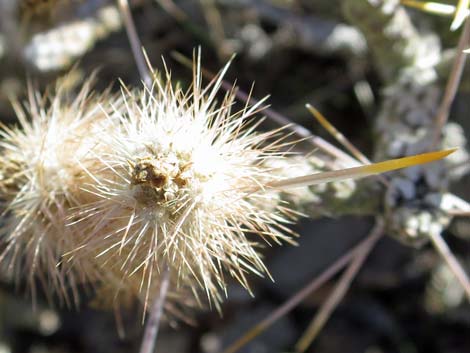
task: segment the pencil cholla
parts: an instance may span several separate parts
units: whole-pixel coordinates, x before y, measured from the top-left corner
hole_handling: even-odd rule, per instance
[[[81,205],[74,217],[85,230],[86,236],[81,247],[73,255],[74,259],[87,258],[92,254],[103,261],[102,265],[120,269],[123,283],[133,276],[140,276],[141,287],[148,290],[164,266],[168,266],[174,282],[186,285],[197,282],[205,290],[210,301],[217,305],[222,299],[219,292],[225,289],[224,269],[248,289],[247,273],[263,274],[267,272],[256,249],[259,245],[256,238],[250,239],[250,232],[268,241],[290,240],[283,225],[295,213],[281,205],[275,191],[266,192],[262,186],[279,179],[264,163],[266,159],[284,158],[279,149],[281,142],[276,132],[254,133],[256,124],[247,124],[247,120],[259,107],[248,107],[236,113],[231,112],[235,94],[229,92],[219,106],[215,100],[224,71],[204,89],[201,85],[201,75],[197,64],[192,89],[187,92],[172,87],[170,77],[165,80],[155,80],[152,88],[133,90],[123,89],[126,110],[116,110],[113,115],[119,119],[119,125],[107,135],[96,135],[96,144],[102,144],[94,158],[98,160],[90,165],[100,167],[83,170],[94,180],[82,188],[99,199],[87,205]]]
[[[162,273],[169,273],[170,297],[176,299],[166,304],[176,308],[189,289],[197,300],[200,289],[204,289],[209,302],[218,307],[226,287],[225,272],[249,289],[247,273],[262,275],[268,273],[257,250],[264,244],[291,240],[292,234],[285,225],[298,214],[281,200],[287,190],[328,182],[363,177],[440,159],[450,154],[454,150],[439,151],[347,169],[313,174],[285,163],[288,136],[282,129],[264,133],[256,132],[258,124],[247,121],[260,109],[260,103],[233,113],[234,92],[227,93],[219,105],[216,99],[226,68],[203,89],[199,62],[195,65],[193,82],[188,92],[172,85],[169,73],[164,79],[154,78],[152,86],[132,90],[122,85],[122,96],[92,95],[88,80],[76,98],[70,98],[65,83],[61,82],[52,94],[41,97],[32,91],[25,110],[15,104],[21,127],[0,129],[0,198],[3,202],[5,219],[0,230],[2,248],[0,263],[18,274],[28,273],[33,294],[35,278],[40,280],[47,293],[59,293],[66,301],[71,290],[75,295],[77,284],[92,282],[102,289],[97,294],[115,292],[113,306],[118,307],[120,298],[139,297],[147,306],[158,294]]]
[[[89,195],[81,191],[81,184],[86,181],[87,176],[82,171],[83,166],[96,162],[89,158],[94,141],[88,137],[95,131],[103,129],[108,120],[99,105],[106,95],[96,97],[90,93],[91,80],[84,84],[78,95],[73,98],[67,87],[70,75],[59,81],[52,94],[41,96],[30,87],[29,100],[23,107],[17,103],[13,104],[21,126],[12,128],[2,126],[0,146],[1,150],[0,165],[0,199],[2,200],[5,217],[1,229],[1,240],[4,245],[0,259],[17,276],[28,274],[31,289],[34,297],[36,279],[39,279],[47,294],[56,293],[67,301],[71,290],[77,300],[75,289],[78,283],[83,282],[86,277],[92,276],[92,265],[76,262],[73,269],[64,264],[58,265],[64,253],[75,249],[78,245],[75,227],[66,225],[70,208],[78,206],[82,202],[88,202]]]
[[[196,299],[201,288],[206,291],[208,299],[217,306],[222,299],[220,292],[225,290],[224,270],[248,288],[247,273],[267,274],[258,252],[260,236],[267,242],[290,241],[290,235],[284,226],[296,213],[280,204],[278,191],[263,189],[266,184],[280,179],[264,161],[285,158],[280,150],[286,135],[281,132],[255,133],[257,124],[248,124],[246,120],[260,108],[258,104],[233,113],[234,93],[227,93],[221,105],[215,102],[225,69],[217,78],[203,89],[199,63],[195,69],[193,85],[187,92],[173,87],[169,75],[164,79],[155,79],[152,87],[130,90],[123,86],[121,99],[108,94],[94,95],[90,93],[91,80],[86,82],[76,98],[72,98],[63,79],[52,92],[42,97],[31,88],[29,100],[25,105],[15,104],[20,126],[13,128],[3,126],[1,132],[0,197],[6,217],[1,230],[2,251],[0,261],[19,277],[27,272],[33,295],[36,291],[35,282],[39,279],[47,294],[58,294],[67,302],[71,291],[78,302],[77,284],[92,282],[109,294],[114,287],[115,298],[139,297],[146,303],[154,299],[163,267],[169,267],[172,296],[177,297],[191,289]]]

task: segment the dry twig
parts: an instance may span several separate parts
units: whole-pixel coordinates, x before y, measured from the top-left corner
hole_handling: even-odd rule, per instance
[[[332,313],[347,292],[353,280],[369,254],[372,250],[376,242],[371,242],[360,252],[353,259],[342,276],[331,294],[323,304],[318,313],[314,318],[298,342],[295,347],[297,352],[305,352],[318,335]],[[382,220],[378,219],[376,224],[369,235],[369,236],[376,240],[384,233],[384,224]]]
[[[376,232],[372,232],[363,241],[337,260],[323,272],[311,281],[307,286],[303,288],[282,305],[263,320],[251,328],[241,337],[221,352],[224,353],[234,353],[258,336],[262,333],[279,319],[288,313],[304,300],[307,297],[330,279],[357,256],[360,254],[367,254],[367,252],[371,250],[372,246],[379,238],[382,233]]]
[[[433,139],[434,147],[439,143],[442,130],[446,122],[447,122],[451,106],[454,100],[461,80],[466,59],[466,55],[464,51],[470,43],[470,19],[467,18],[459,40],[456,56],[454,60],[453,66],[450,74],[438,112],[435,119],[435,127]]]

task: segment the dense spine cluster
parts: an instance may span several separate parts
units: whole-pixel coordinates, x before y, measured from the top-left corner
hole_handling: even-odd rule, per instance
[[[147,302],[152,299],[163,267],[169,267],[173,293],[178,293],[185,288],[192,288],[198,301],[198,288],[204,289],[210,302],[218,306],[226,287],[225,273],[229,273],[248,289],[247,273],[267,274],[258,252],[260,237],[267,242],[292,241],[284,225],[296,214],[280,202],[276,190],[265,191],[263,186],[280,179],[266,161],[285,158],[281,148],[284,134],[280,131],[257,133],[247,121],[260,107],[253,105],[233,114],[234,94],[226,94],[221,105],[215,102],[224,71],[206,87],[202,87],[200,71],[197,64],[191,91],[173,88],[169,75],[165,80],[155,80],[152,86],[133,90],[123,87],[120,98],[105,94],[96,97],[90,93],[90,83],[86,84],[76,99],[71,99],[60,85],[52,97],[40,98],[33,91],[25,109],[16,106],[21,127],[12,129],[3,127],[0,191],[7,219],[2,229],[3,252],[1,260],[13,271],[30,273],[32,289],[37,278],[41,279],[45,288],[66,298],[70,288],[75,289],[78,283],[91,281],[115,288],[116,292],[129,292]]]

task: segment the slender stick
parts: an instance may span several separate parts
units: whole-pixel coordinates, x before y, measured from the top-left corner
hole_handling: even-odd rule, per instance
[[[445,89],[444,96],[435,119],[436,122],[433,139],[433,146],[437,146],[440,140],[441,131],[448,118],[451,106],[457,92],[458,87],[460,83],[466,59],[466,55],[464,52],[470,41],[470,19],[467,18],[459,40],[457,50],[456,57],[455,57],[451,73]]]
[[[457,92],[458,87],[461,80],[466,59],[466,55],[464,51],[470,43],[470,18],[466,18],[458,44],[456,56],[449,79],[446,86],[443,98],[436,117],[436,124],[433,144],[437,145],[441,131],[448,118],[451,106]],[[470,301],[470,283],[469,278],[460,264],[450,250],[440,234],[431,232],[430,236],[432,243],[456,277],[463,288],[469,301]],[[456,25],[460,23],[457,17],[452,24],[454,30]],[[463,8],[463,4],[468,2],[460,1],[458,7]]]
[[[117,0],[122,19],[125,25],[126,30],[128,38],[137,67],[140,75],[145,84],[149,87],[152,85],[151,73],[145,59],[143,52],[143,48],[141,42],[137,33],[136,29],[129,7],[128,0]]]
[[[430,236],[432,243],[441,256],[449,267],[452,272],[456,277],[459,282],[466,293],[467,299],[470,303],[470,282],[468,277],[461,265],[452,253],[448,247],[446,243],[440,234],[434,232],[430,232]]]
[[[314,291],[317,289],[330,279],[351,261],[356,255],[369,252],[371,248],[369,244],[374,244],[379,236],[376,234],[371,234],[364,240],[337,260],[310,283],[299,291],[292,297],[274,311],[267,317],[247,331],[243,336],[238,339],[228,347],[221,352],[224,353],[234,353],[263,332],[273,324],[280,318],[288,313]]]
[[[145,327],[144,335],[139,353],[153,353],[155,350],[155,346],[157,339],[159,327],[169,286],[169,267],[165,264],[162,272],[162,276],[160,284],[159,296],[155,299],[150,311],[150,315],[147,320]]]
[[[323,128],[329,132],[336,140],[358,160],[364,164],[371,164],[370,160],[358,149],[332,124],[327,120],[323,114],[310,104],[307,103],[305,106],[316,120],[321,124]]]
[[[324,303],[300,339],[295,346],[296,351],[302,353],[306,351],[307,349],[318,335],[332,313],[347,292],[353,280],[369,254],[376,242],[383,233],[384,229],[384,223],[379,221],[369,234],[373,236],[375,241],[367,244],[363,251],[357,254],[349,265],[337,284],[332,293]]]

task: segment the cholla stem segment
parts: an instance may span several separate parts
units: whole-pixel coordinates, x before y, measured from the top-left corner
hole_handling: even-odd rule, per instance
[[[159,283],[163,262],[168,264],[173,283],[179,286],[190,286],[195,282],[205,290],[210,302],[217,307],[222,299],[219,291],[226,292],[224,269],[248,289],[247,273],[254,273],[260,275],[268,273],[257,250],[259,245],[251,236],[258,235],[267,242],[292,241],[284,224],[295,218],[296,212],[279,202],[279,192],[262,190],[252,193],[245,191],[253,185],[265,185],[280,178],[265,161],[286,158],[281,150],[285,137],[280,130],[264,133],[255,133],[256,124],[247,125],[248,118],[258,110],[260,103],[232,114],[233,92],[227,94],[220,106],[214,102],[226,68],[203,89],[199,63],[195,67],[193,88],[187,92],[172,87],[169,75],[165,82],[156,80],[152,87],[145,87],[141,90],[122,90],[126,109],[117,110],[108,116],[110,120],[117,119],[117,128],[96,137],[97,151],[93,154],[96,164],[82,170],[92,181],[81,188],[90,195],[91,202],[83,204],[70,216],[83,230],[82,245],[70,253],[75,261],[93,256],[122,273],[122,279],[140,277],[140,286],[153,301],[154,295],[146,288],[152,288],[152,283]]]

